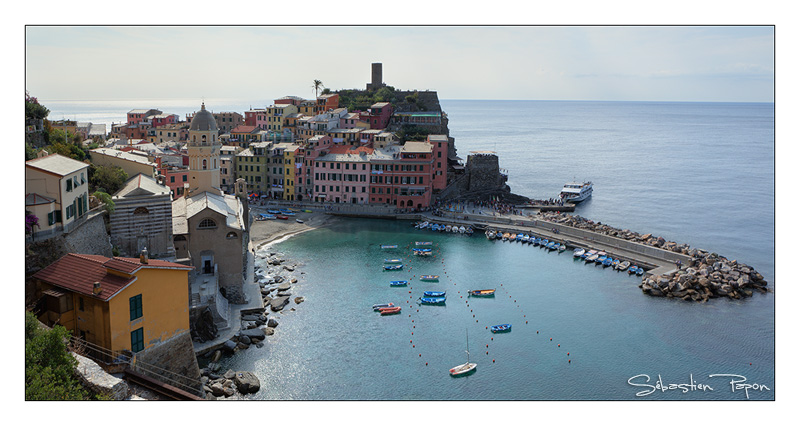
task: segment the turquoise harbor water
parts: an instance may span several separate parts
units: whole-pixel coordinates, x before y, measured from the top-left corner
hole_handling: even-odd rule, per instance
[[[637,287],[640,279],[573,260],[570,253],[555,254],[517,243],[488,242],[484,236],[443,235],[413,229],[410,223],[376,220],[340,220],[331,227],[298,235],[271,248],[302,264],[303,277],[291,292],[306,299],[292,311],[274,314],[281,323],[262,349],[253,347],[225,360],[223,368],[255,371],[263,386],[251,399],[306,400],[714,400],[775,399],[775,292],[742,300],[715,299],[703,304],[644,296]],[[535,198],[555,197],[565,182],[575,179],[594,181],[594,195],[574,213],[619,228],[662,236],[667,239],[716,252],[754,267],[775,287],[774,104],[717,103],[490,101],[442,101],[459,154],[465,160],[471,150],[496,150],[513,192]],[[447,369],[465,361],[465,333],[468,329],[471,360],[479,364],[475,374],[451,379]],[[446,306],[417,306],[414,301],[429,289],[448,291]],[[435,242],[436,258],[413,258],[406,246],[422,239]],[[391,288],[388,281],[425,274],[440,274],[439,283],[412,282],[407,288]],[[715,374],[743,375],[748,383],[768,386],[769,390],[731,389],[730,378],[708,376]],[[371,309],[372,304],[392,301],[403,308],[400,315],[382,317]],[[402,272],[384,272],[381,267],[386,256],[408,259]],[[494,299],[461,298],[468,289],[498,288]],[[636,396],[648,384],[654,386],[660,374],[663,384],[687,387]],[[485,327],[512,322],[512,332],[494,336]],[[381,251],[379,244],[396,244],[403,248],[392,254]],[[236,108],[207,105],[214,111],[247,109],[249,101]],[[53,112],[71,118],[68,105],[62,111],[45,102]],[[96,113],[76,109],[88,122]],[[127,105],[124,110],[160,105]],[[161,105],[163,111],[184,113]]]

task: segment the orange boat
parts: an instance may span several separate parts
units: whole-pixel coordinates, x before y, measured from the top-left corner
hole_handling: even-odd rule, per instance
[[[399,306],[392,306],[394,307],[390,307],[380,308],[379,310],[381,315],[387,315],[399,313],[401,311],[401,307]]]
[[[484,297],[489,297],[494,296],[495,290],[496,289],[486,289],[482,290],[471,290],[469,291],[469,295],[473,296]]]

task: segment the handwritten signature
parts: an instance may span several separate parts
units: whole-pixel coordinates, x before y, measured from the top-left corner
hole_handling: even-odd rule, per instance
[[[650,376],[643,374],[639,374],[628,379],[628,384],[637,387],[646,388],[636,393],[636,397],[644,397],[650,395],[658,390],[665,392],[675,390],[679,390],[683,393],[699,391],[706,392],[714,391],[714,389],[710,384],[700,383],[694,380],[693,374],[690,374],[688,383],[664,383],[660,374],[654,384],[649,384],[651,380]],[[735,393],[743,391],[748,400],[750,391],[772,391],[766,385],[754,383],[748,383],[745,376],[730,374],[710,374],[707,378],[730,378],[729,384],[731,392]]]

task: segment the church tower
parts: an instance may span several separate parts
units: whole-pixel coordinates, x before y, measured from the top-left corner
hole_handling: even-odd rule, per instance
[[[209,192],[221,195],[220,182],[220,153],[221,143],[218,136],[218,127],[212,114],[206,110],[203,102],[200,111],[196,113],[192,119],[189,130],[188,152],[189,158],[189,197],[204,192]]]

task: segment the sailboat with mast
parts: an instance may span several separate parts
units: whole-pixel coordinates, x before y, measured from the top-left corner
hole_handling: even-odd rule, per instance
[[[449,370],[451,376],[459,376],[467,374],[474,371],[478,365],[475,363],[469,363],[468,336],[468,332],[467,330],[466,339],[466,344],[467,362],[463,364],[454,367]]]

